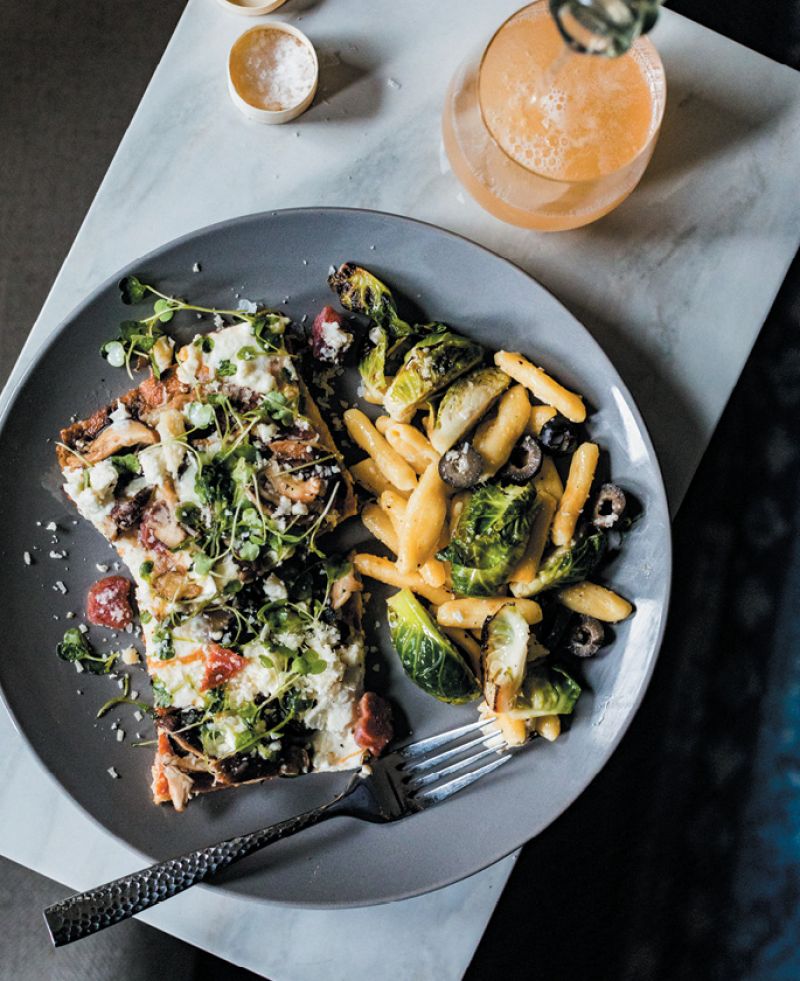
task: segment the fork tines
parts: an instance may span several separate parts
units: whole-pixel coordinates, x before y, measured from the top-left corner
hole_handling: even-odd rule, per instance
[[[463,789],[504,764],[511,757],[508,748],[498,729],[492,724],[492,720],[480,719],[475,722],[417,742],[398,750],[398,769],[401,773],[405,792],[418,808],[443,800]],[[475,765],[488,757],[495,758],[476,769]]]

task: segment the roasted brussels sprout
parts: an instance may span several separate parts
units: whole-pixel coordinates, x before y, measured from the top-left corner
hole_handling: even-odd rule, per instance
[[[337,295],[343,307],[349,311],[367,316],[375,324],[368,334],[371,344],[362,357],[359,367],[367,401],[381,403],[389,383],[385,375],[391,371],[392,362],[398,363],[414,341],[416,333],[408,323],[399,317],[394,298],[389,288],[367,270],[353,263],[345,263],[328,277],[328,285]]]
[[[394,298],[389,288],[367,270],[349,261],[328,276],[328,285],[337,295],[342,306],[349,311],[366,316],[379,327],[387,331],[390,337],[395,338],[413,333],[411,326],[399,317]]]
[[[573,545],[557,547],[542,564],[536,577],[528,583],[513,583],[512,592],[517,596],[531,596],[548,589],[559,587],[586,580],[605,554],[606,546],[606,535],[598,531],[579,539]]]
[[[485,465],[483,457],[467,440],[460,445],[447,450],[440,459],[438,467],[440,478],[451,487],[461,490],[471,488],[480,481]]]
[[[498,368],[492,367],[483,367],[471,372],[453,383],[446,391],[439,404],[434,425],[430,435],[430,441],[438,453],[443,454],[473,428],[494,402],[510,384],[511,378]]]
[[[571,714],[581,694],[581,689],[577,682],[560,666],[533,662],[528,665],[521,687],[517,693],[513,705],[507,713],[511,718],[527,720],[542,716]]]
[[[533,435],[525,435],[515,446],[508,461],[501,471],[501,479],[508,480],[516,484],[525,484],[534,478],[541,468],[543,457],[541,446]]]
[[[506,582],[511,571],[521,558],[529,538],[533,522],[539,506],[534,484],[521,486],[490,483],[477,488],[461,514],[450,544],[437,554],[439,558],[450,562],[453,588],[456,593],[463,595],[492,595],[502,583]]]
[[[547,452],[556,455],[564,455],[571,454],[578,446],[578,436],[574,425],[562,415],[558,414],[544,424],[539,434],[539,441]]]
[[[408,675],[421,689],[441,701],[452,703],[470,702],[479,696],[480,690],[475,676],[457,648],[440,630],[428,612],[410,590],[404,588],[387,600],[388,620],[392,642]]]
[[[427,325],[420,329],[433,331],[412,347],[387,390],[384,399],[384,406],[389,415],[396,420],[405,422],[411,419],[418,408],[433,394],[476,365],[484,355],[483,347],[446,329],[437,329],[443,325]]]
[[[513,706],[516,695],[520,688],[525,674],[530,629],[524,617],[512,604],[503,607],[492,617],[485,622],[482,633],[482,655],[484,696],[488,707],[495,712],[505,712]]]

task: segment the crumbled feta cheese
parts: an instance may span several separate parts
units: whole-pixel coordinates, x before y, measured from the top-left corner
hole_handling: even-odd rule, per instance
[[[130,691],[130,697],[134,700],[138,699],[139,694],[138,690],[134,689]]]
[[[50,521],[45,527],[45,530],[53,532],[57,530],[57,525],[54,521]]]
[[[67,611],[65,614],[65,618],[68,619],[72,619],[76,616],[75,615],[73,611]]]
[[[117,742],[122,742],[125,737],[125,731],[119,727],[116,732],[116,738]]]
[[[65,558],[67,554],[66,551],[58,552],[54,550],[50,550],[49,555],[51,559],[61,560]]]
[[[75,669],[77,673],[83,673],[84,669],[83,664],[79,661],[74,661]]]
[[[116,770],[115,767],[111,766],[106,771],[112,779],[119,779],[120,775]]]
[[[308,509],[307,505],[303,503],[298,501],[293,504],[291,508],[291,514],[299,516],[305,515],[308,513]]]
[[[122,402],[118,400],[116,408],[109,414],[109,418],[113,424],[123,422],[131,417],[126,407]]]
[[[288,596],[287,590],[283,582],[273,573],[264,581],[263,588],[264,593],[270,602],[282,602],[286,600]]]
[[[104,573],[108,572],[109,568],[108,564],[97,563],[95,567],[99,573]]]
[[[143,713],[139,710],[138,709],[134,711],[133,715],[135,720],[140,722],[143,718]]]
[[[220,314],[215,313],[213,317],[213,324],[217,329],[221,329],[225,326],[224,321]]]
[[[58,591],[64,596],[68,591],[66,585],[60,580],[55,583],[53,588]]]
[[[121,658],[124,664],[129,665],[136,665],[139,661],[139,654],[135,647],[131,645],[124,649],[121,653]]]
[[[117,682],[118,686],[120,689],[124,689],[125,683],[124,677],[120,677]]]
[[[84,623],[80,623],[78,628],[82,634],[84,634],[88,633],[88,628]]]
[[[192,268],[192,272],[195,273],[200,273],[202,269],[201,264],[197,261],[193,264]]]
[[[29,566],[32,564],[32,558],[30,552],[26,551],[23,554],[23,559],[25,564]]]

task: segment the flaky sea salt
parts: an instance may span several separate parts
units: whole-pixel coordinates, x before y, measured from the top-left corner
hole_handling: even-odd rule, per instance
[[[271,27],[250,34],[245,48],[241,52],[233,51],[237,61],[236,82],[240,93],[247,102],[257,107],[271,111],[281,111],[298,105],[308,95],[314,84],[316,70],[312,51],[299,39],[283,31]]]

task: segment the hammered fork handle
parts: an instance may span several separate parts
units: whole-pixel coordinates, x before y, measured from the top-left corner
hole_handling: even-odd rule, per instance
[[[239,836],[151,866],[142,870],[119,878],[86,892],[74,895],[45,909],[43,914],[54,945],[58,947],[90,935],[152,907],[215,875],[236,862],[275,842],[291,836],[328,818],[347,811],[340,806],[345,794],[326,805],[260,830]]]

